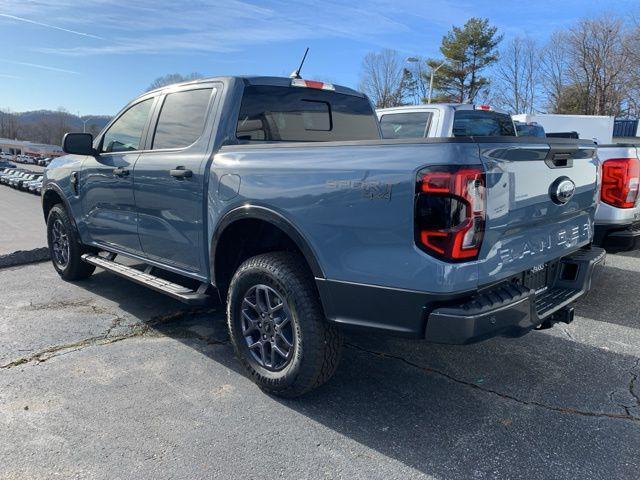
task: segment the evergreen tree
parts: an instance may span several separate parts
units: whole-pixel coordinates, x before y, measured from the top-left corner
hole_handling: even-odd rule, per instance
[[[497,28],[489,25],[488,19],[470,18],[463,27],[455,27],[443,38],[440,50],[444,56],[446,62],[438,72],[434,80],[434,88],[440,93],[437,97],[460,103],[473,102],[480,91],[489,85],[489,80],[481,75],[482,70],[494,63],[498,60],[497,46],[502,39],[502,35],[497,35]],[[438,60],[431,60],[430,64],[438,64]]]

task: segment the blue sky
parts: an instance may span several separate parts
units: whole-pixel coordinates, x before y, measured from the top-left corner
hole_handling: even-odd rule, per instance
[[[342,2],[333,0],[314,1],[200,0],[188,2],[139,0],[0,0],[0,108],[16,111],[63,107],[82,114],[115,114],[121,106],[140,93],[157,77],[165,74],[198,72],[210,76],[244,74],[287,75],[295,68],[306,46],[310,46],[310,53],[303,71],[303,76],[356,87],[362,58],[367,52],[389,47],[408,55],[436,56],[442,36],[454,25],[462,25],[471,16],[487,17],[508,38],[515,35],[529,35],[542,43],[553,30],[567,28],[580,18],[609,12],[624,15],[640,13],[640,0],[609,2],[585,0],[526,1],[414,0]]]

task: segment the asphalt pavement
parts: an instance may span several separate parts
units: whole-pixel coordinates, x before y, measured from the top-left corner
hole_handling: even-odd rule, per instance
[[[154,292],[102,271],[79,283],[62,282],[48,262],[0,269],[0,440],[0,479],[97,478],[103,479],[212,478],[478,479],[491,478],[530,479],[635,479],[640,477],[640,295],[640,254],[610,255],[590,295],[577,304],[575,322],[515,339],[495,339],[469,346],[444,346],[374,335],[349,334],[339,369],[330,383],[298,400],[284,400],[262,393],[243,373],[229,346],[222,307],[192,309]]]
[[[40,196],[10,188],[4,185],[0,185],[0,268],[18,263],[25,263],[29,261],[37,261],[46,258],[48,254],[46,247],[46,229],[42,213]]]

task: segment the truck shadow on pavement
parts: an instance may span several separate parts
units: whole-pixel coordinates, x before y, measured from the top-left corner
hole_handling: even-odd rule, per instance
[[[302,415],[346,437],[422,473],[441,478],[637,478],[640,461],[636,450],[640,441],[640,347],[632,354],[587,345],[553,330],[549,332],[533,332],[519,339],[494,339],[470,346],[441,346],[418,341],[349,332],[339,370],[328,384],[301,398],[290,401],[269,396],[256,402],[275,401],[298,415]],[[211,358],[211,369],[218,364],[244,376],[227,340],[223,308],[189,309],[176,302],[105,273],[97,273],[87,289],[118,303],[123,310],[146,322],[153,331],[181,342]],[[620,305],[631,297],[621,286],[640,274],[607,267],[598,283],[605,282],[607,290],[581,302],[576,313],[597,321],[612,322],[604,303]],[[171,315],[149,318],[144,306],[164,302]],[[629,320],[613,322],[638,329],[635,312]],[[255,396],[265,395],[253,387]],[[617,319],[624,315],[617,306]]]

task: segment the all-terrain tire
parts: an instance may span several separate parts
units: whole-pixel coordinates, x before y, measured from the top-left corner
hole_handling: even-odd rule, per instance
[[[82,261],[81,256],[85,253],[94,251],[92,248],[84,246],[81,242],[75,227],[63,205],[57,204],[51,209],[47,218],[47,239],[52,262],[55,269],[60,276],[65,280],[70,281],[81,280],[89,277],[95,271],[95,266]],[[63,249],[67,254],[61,253]]]
[[[294,397],[299,396],[325,383],[334,373],[339,362],[342,343],[342,332],[326,320],[313,279],[304,261],[299,255],[286,252],[275,252],[258,255],[247,260],[238,268],[233,277],[228,291],[227,318],[230,337],[237,356],[247,371],[251,379],[265,391],[272,394],[285,397]],[[266,288],[280,296],[286,305],[292,328],[293,342],[288,363],[278,371],[265,367],[251,352],[249,346],[251,342],[243,332],[243,308],[247,309],[244,297],[255,288]]]

